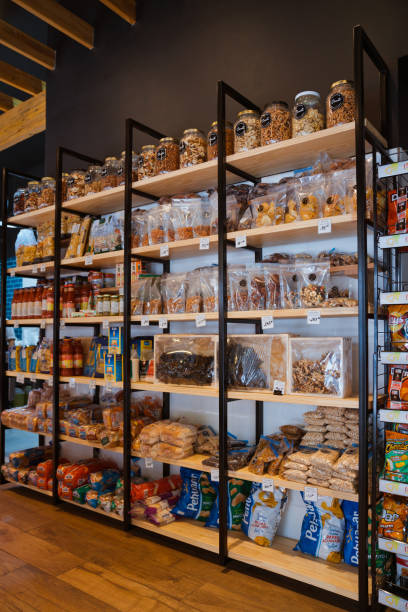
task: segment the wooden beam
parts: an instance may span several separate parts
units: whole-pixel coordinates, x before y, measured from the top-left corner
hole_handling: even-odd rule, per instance
[[[88,23],[54,0],[13,0],[13,2],[71,38],[91,50],[94,45],[94,28]]]
[[[5,62],[0,60],[0,81],[20,90],[32,95],[42,92],[42,81],[39,79]]]
[[[55,50],[42,43],[6,22],[0,19],[0,43],[18,53],[51,70],[55,69]]]
[[[105,6],[114,12],[125,20],[132,25],[136,22],[136,0],[100,0]]]
[[[13,108],[14,104],[13,99],[11,96],[7,95],[2,92],[0,92],[0,110],[7,111]]]
[[[44,91],[20,103],[12,109],[0,115],[0,151],[3,150],[37,134],[43,132],[46,128],[46,92]]]

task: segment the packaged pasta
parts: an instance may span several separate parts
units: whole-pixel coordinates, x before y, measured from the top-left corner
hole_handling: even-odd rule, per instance
[[[330,562],[336,563],[340,563],[342,559],[342,551],[345,528],[345,524],[344,515],[338,499],[318,496],[318,502],[306,502],[304,499],[304,494],[302,491],[301,494],[306,506],[306,512],[303,520],[300,539],[294,549]]]
[[[147,290],[151,283],[151,278],[138,278],[131,286],[131,311],[132,315],[139,315],[143,314]]]
[[[286,506],[287,500],[287,494],[285,489],[275,487],[273,492],[266,492],[262,491],[261,483],[252,483],[252,487],[249,495],[246,501],[241,527],[245,534],[258,545],[267,547],[272,546],[272,543],[278,529],[281,518]]]
[[[186,312],[186,276],[183,272],[179,274],[167,274],[162,276],[161,283],[161,290],[163,301],[164,312],[169,314],[182,313]]]
[[[146,278],[144,301],[143,314],[160,314],[162,311],[162,301],[161,296],[159,279],[154,277]]]
[[[200,271],[201,287],[203,302],[203,312],[216,312],[218,309],[218,267],[212,266],[213,267],[204,268]]]

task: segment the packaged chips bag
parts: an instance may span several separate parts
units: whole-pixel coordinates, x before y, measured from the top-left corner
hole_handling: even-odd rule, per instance
[[[267,547],[272,545],[273,540],[278,529],[282,514],[286,506],[287,500],[287,493],[285,489],[275,487],[273,492],[262,491],[262,487],[261,483],[253,482],[250,493],[246,500],[244,514],[241,525],[243,532],[258,545]]]
[[[245,481],[233,478],[228,480],[228,505],[227,528],[234,530],[240,530],[245,507],[245,503],[250,490],[251,484],[249,481]],[[206,527],[219,527],[219,488],[218,483],[214,483],[214,487],[217,491],[217,497],[211,508],[210,515],[206,523]]]
[[[204,522],[209,519],[211,509],[217,496],[217,492],[209,478],[209,473],[182,467],[179,472],[182,480],[180,499],[176,506],[172,509],[172,513],[176,515],[194,519]]]
[[[399,482],[408,483],[408,434],[398,431],[387,430],[385,433],[386,438],[384,472],[384,477],[388,480]]]
[[[388,305],[388,322],[391,335],[391,339],[394,350],[402,352],[408,352],[408,305],[393,305]]]
[[[343,555],[345,564],[346,563],[353,566],[358,566],[359,554],[359,539],[358,535],[359,531],[358,529],[359,517],[359,507],[358,502],[344,500],[342,504],[342,508],[345,520],[345,534]]]
[[[306,512],[302,524],[300,538],[294,549],[324,560],[336,563],[340,563],[342,559],[342,551],[345,528],[345,521],[343,512],[338,499],[324,496],[319,496],[317,502],[305,501],[303,492],[301,492],[302,498],[306,505]]]
[[[390,495],[384,495],[382,515],[378,527],[378,536],[381,537],[388,538],[404,542],[408,541],[407,523],[408,525],[408,509],[407,500],[402,497]]]

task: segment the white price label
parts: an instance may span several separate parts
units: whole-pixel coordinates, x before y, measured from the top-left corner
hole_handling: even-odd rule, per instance
[[[78,223],[74,223],[72,226],[71,230],[71,234],[75,234],[79,233],[80,228],[80,224]]]
[[[163,244],[165,245],[160,246],[160,257],[165,257],[169,256],[169,245],[167,244]]]
[[[242,248],[247,246],[247,239],[246,235],[240,235],[242,236],[237,236],[235,239],[235,247],[238,248]]]
[[[209,250],[209,248],[210,240],[208,236],[204,237],[201,237],[200,239],[199,250]]]
[[[309,310],[307,313],[307,323],[310,324],[320,324],[320,311],[318,310]]]
[[[152,458],[145,458],[145,466],[148,470],[149,469],[153,468],[153,462]]]
[[[210,473],[210,477],[213,482],[219,482],[219,469],[212,469]]]
[[[63,329],[65,328],[66,324],[64,319],[61,319],[60,322],[60,328]]]
[[[261,322],[262,326],[262,330],[266,330],[271,329],[274,327],[274,319],[272,315],[268,316],[262,316]]]
[[[96,386],[95,382],[93,381],[92,380],[89,384],[89,390],[92,395],[95,392]]]
[[[387,293],[380,293],[380,305],[389,304],[408,304],[408,292],[391,292]]]
[[[318,234],[329,233],[331,233],[331,220],[329,219],[319,219],[318,224]]]
[[[88,266],[92,265],[93,261],[93,256],[89,254],[90,255],[86,255],[85,258],[84,262],[86,266]]]
[[[201,313],[197,315],[195,320],[196,326],[197,328],[206,326],[206,322],[205,315],[204,313]]]
[[[46,324],[45,320],[42,320],[40,326],[41,329],[45,329],[46,328]]]
[[[273,492],[274,490],[274,483],[272,479],[268,478],[263,478],[262,481],[262,491],[267,492]]]
[[[74,389],[75,389],[76,381],[76,379],[72,377],[72,378],[69,379],[69,388]]]
[[[107,392],[111,392],[112,390],[112,382],[110,381],[105,381],[105,388]]]
[[[305,486],[304,491],[304,497],[305,501],[317,502],[318,500],[318,489],[315,487]]]
[[[161,318],[163,317],[159,318],[159,328],[163,329],[167,329],[168,325],[168,322],[166,318]]]
[[[389,609],[396,610],[402,612],[408,612],[408,600],[393,593],[380,589],[378,593],[378,603],[385,605]]]
[[[141,319],[141,326],[145,327],[149,326],[149,317],[146,317],[142,316]]]
[[[122,295],[123,297],[124,293],[124,287],[120,287],[119,290],[119,295]]]
[[[15,271],[11,271],[10,274],[11,277],[15,277]]]
[[[273,394],[278,395],[283,395],[285,391],[285,382],[283,381],[278,380],[274,380],[273,385]]]
[[[103,329],[109,329],[109,321],[107,320],[103,320],[103,324],[102,325]]]
[[[386,364],[408,364],[408,352],[380,352],[380,359],[381,363]]]
[[[13,329],[17,329],[19,328],[19,324],[18,322],[14,322],[13,327],[15,328]]]
[[[41,264],[40,268],[40,272],[46,272],[46,266],[45,264]]]
[[[38,266],[36,265],[35,264],[32,268],[32,272],[33,274],[37,274],[38,270]]]
[[[32,374],[30,377],[30,381],[34,383],[37,381],[37,380],[36,376]]]
[[[19,373],[21,372],[17,373],[16,379],[17,383],[19,383],[23,384],[24,382],[24,373]]]

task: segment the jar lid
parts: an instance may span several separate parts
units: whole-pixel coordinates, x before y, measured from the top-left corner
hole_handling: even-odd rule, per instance
[[[54,178],[52,177],[45,176],[47,177],[42,177],[41,181],[54,181]]]
[[[354,81],[350,80],[339,80],[337,81],[332,83],[330,87],[330,89],[331,89],[338,86],[339,85],[348,84],[354,86]]]
[[[318,92],[310,90],[306,90],[306,91],[299,92],[295,97],[295,101],[300,97],[308,95],[310,95],[318,97],[320,100],[320,95]]]
[[[281,105],[285,107],[287,109],[289,108],[288,103],[284,101],[272,101],[268,103],[267,103],[264,108],[264,112],[266,111],[268,107],[276,105]]]
[[[69,173],[65,172],[62,172],[62,177],[69,177]]]
[[[232,123],[229,121],[225,121],[225,126],[231,128],[232,128]],[[213,123],[212,121],[211,128],[218,126],[216,125],[218,125],[218,121],[214,121]]]
[[[177,140],[175,138],[171,137],[165,137],[160,139],[160,142],[164,143],[165,142],[177,142]]]
[[[112,161],[117,161],[117,158],[113,156],[110,156],[105,158],[105,163]]]
[[[188,128],[190,129],[186,129],[183,131],[183,135],[186,134],[197,133],[203,135],[203,132],[200,130],[196,128]]]
[[[250,109],[246,109],[246,110],[241,111],[236,115],[239,117],[244,115],[245,114],[249,114],[258,115],[258,112],[254,110]]]
[[[125,149],[124,151],[121,152],[121,157],[125,157],[126,153]],[[133,152],[132,150],[132,156],[136,155],[135,154],[134,150]],[[154,146],[153,144],[152,146]]]
[[[98,170],[102,169],[100,165],[90,165],[88,168],[88,172]]]
[[[35,181],[36,180],[32,181],[29,181],[27,184],[27,186],[36,186],[40,184],[39,181]]]
[[[142,151],[151,150],[156,148],[155,145],[149,144],[150,145],[145,145],[141,147],[141,149]]]

